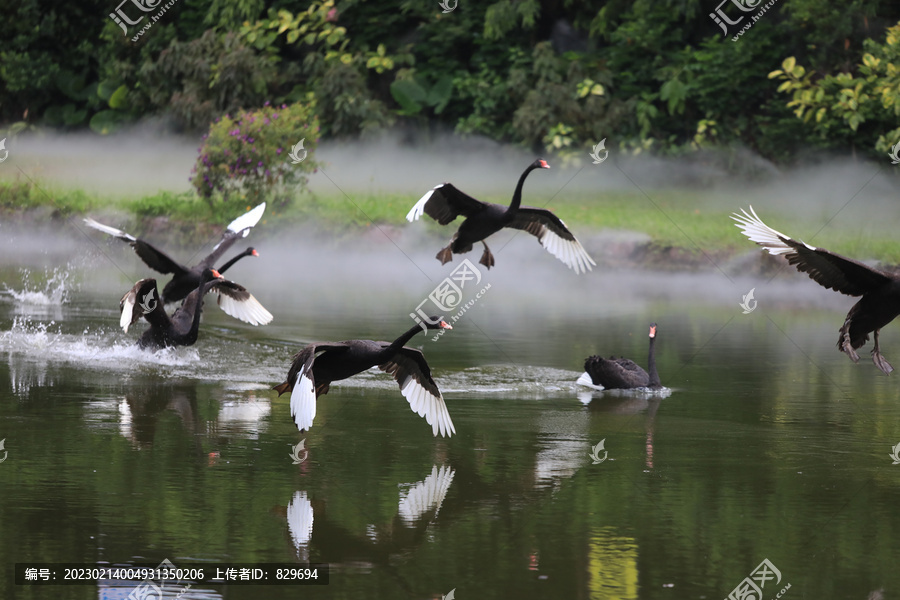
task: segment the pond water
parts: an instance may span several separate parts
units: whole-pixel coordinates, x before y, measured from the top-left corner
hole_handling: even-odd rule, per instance
[[[292,354],[311,340],[392,339],[412,325],[409,314],[460,261],[442,268],[433,258],[436,243],[396,238],[393,244],[343,240],[326,247],[309,238],[252,241],[263,256],[240,263],[228,275],[248,286],[276,318],[270,326],[254,328],[230,319],[208,301],[197,345],[176,351],[140,352],[132,345],[143,327],[124,333],[117,327],[119,297],[146,273],[126,246],[50,229],[35,249],[35,232],[6,232],[0,271],[0,436],[5,446],[0,471],[0,531],[4,568],[0,570],[0,593],[7,598],[125,598],[140,581],[73,586],[14,585],[13,563],[159,563],[166,558],[179,567],[219,563],[329,563],[329,586],[227,586],[205,583],[165,591],[183,598],[443,598],[535,598],[646,599],[726,598],[763,563],[763,598],[811,598],[864,598],[877,589],[896,595],[900,582],[894,559],[900,555],[900,467],[888,456],[900,439],[898,379],[881,375],[867,356],[857,366],[835,349],[838,328],[852,302],[799,276],[772,281],[710,273],[684,274],[598,270],[578,277],[528,239],[493,245],[498,264],[476,284],[486,290],[438,341],[420,334],[411,344],[423,348],[457,429],[452,439],[434,438],[426,422],[412,412],[390,377],[375,370],[336,384],[319,403],[314,427],[300,435],[290,417],[289,400],[269,390],[285,378]],[[647,325],[659,323],[657,362],[667,394],[592,392],[574,386],[585,357],[594,353],[625,355],[646,366]],[[900,365],[900,332],[890,325],[881,337],[884,354]],[[744,315],[737,303],[753,287],[758,309]],[[462,293],[470,303],[477,290],[470,284]],[[299,465],[290,455],[302,440]]]

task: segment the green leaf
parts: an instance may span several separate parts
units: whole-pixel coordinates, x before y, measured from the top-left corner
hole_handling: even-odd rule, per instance
[[[438,80],[428,93],[425,102],[429,105],[434,107],[435,114],[440,114],[446,107],[451,99],[453,86],[452,77],[445,76]]]
[[[109,99],[108,103],[111,108],[116,109],[121,109],[125,107],[127,102],[127,97],[129,90],[126,85],[121,85],[114,92]]]
[[[401,106],[403,114],[412,115],[416,114],[422,110],[422,104],[426,97],[426,93],[419,84],[412,80],[396,80],[391,84],[390,89],[392,95],[397,102]]]
[[[123,116],[115,110],[105,110],[97,113],[90,119],[89,126],[95,132],[104,135],[114,132],[120,127],[124,120]]]
[[[110,98],[120,85],[120,82],[112,79],[107,79],[99,82],[97,90],[97,95],[101,100],[108,101]]]
[[[795,57],[787,57],[782,63],[782,69],[787,72],[792,72],[796,63]]]

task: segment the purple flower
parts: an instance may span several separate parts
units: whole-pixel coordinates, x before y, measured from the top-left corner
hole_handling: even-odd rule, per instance
[[[274,119],[276,119],[280,116],[276,113],[273,113],[272,118]]]
[[[278,148],[276,151],[276,154],[280,155],[282,151],[282,148]]]

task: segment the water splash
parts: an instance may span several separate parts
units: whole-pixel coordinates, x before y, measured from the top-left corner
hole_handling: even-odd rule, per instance
[[[0,333],[0,345],[9,352],[44,361],[67,361],[112,371],[130,371],[142,366],[163,367],[175,374],[186,368],[189,373],[198,366],[202,366],[199,352],[193,348],[167,348],[154,351],[144,351],[132,342],[123,343],[113,340],[114,333],[102,328],[95,330],[88,327],[78,334],[64,333],[60,324],[55,321],[44,322],[32,320],[28,315],[14,317],[11,329]]]
[[[22,290],[12,289],[7,285],[5,290],[17,304],[36,307],[58,307],[68,302],[70,294],[76,287],[70,280],[71,270],[68,266],[63,267],[45,268],[43,274],[43,284],[37,283],[32,283],[32,272],[26,268],[21,268],[22,280]]]

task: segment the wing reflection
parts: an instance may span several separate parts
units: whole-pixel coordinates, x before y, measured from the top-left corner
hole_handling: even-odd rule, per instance
[[[412,485],[406,492],[401,491],[399,503],[399,515],[405,524],[412,526],[427,513],[433,510],[435,518],[454,478],[455,471],[449,467],[443,466],[439,469],[435,464],[430,475],[425,480]]]

